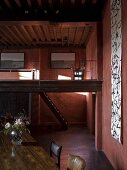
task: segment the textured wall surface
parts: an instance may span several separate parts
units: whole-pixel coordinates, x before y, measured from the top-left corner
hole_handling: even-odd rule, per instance
[[[86,108],[86,103],[85,96],[79,94],[73,93],[51,93],[53,94],[48,94],[66,119],[68,120],[69,124],[85,124],[86,121],[85,116],[86,118],[85,106]],[[48,79],[52,80],[56,80],[58,79],[58,75],[68,76],[69,77],[73,77],[71,69],[51,69],[50,65],[51,63],[50,62],[51,52],[68,52],[68,49],[52,49],[54,50],[48,49],[40,49],[39,55],[40,65],[40,79],[43,80],[48,80]],[[50,120],[52,122],[48,122],[50,123],[54,122],[55,119],[53,115],[49,109],[45,104],[43,100],[40,97],[40,125],[42,125]],[[84,56],[84,50],[78,49],[69,49],[70,52],[74,51],[76,54],[76,67],[78,68],[80,65],[81,58]]]
[[[112,110],[111,129],[111,133],[114,138],[120,142],[121,142],[122,139],[121,134],[121,65],[122,55],[121,57],[122,51],[122,43],[121,24],[121,0],[117,0],[115,1],[111,0],[111,81],[112,87],[111,85],[112,95]]]
[[[89,38],[89,40],[88,44],[86,48],[86,79],[97,79],[97,62],[96,64],[97,60],[97,39],[96,24],[94,28],[95,29],[93,29]]]
[[[97,35],[96,24],[94,30],[93,29],[90,38],[89,36],[89,41],[87,46],[86,49],[86,79],[97,79]],[[93,103],[92,97],[92,93],[88,93],[87,98],[86,96],[87,104],[87,126],[90,131],[90,132],[94,134],[95,126],[94,122],[95,120],[95,110],[94,112],[92,105],[93,105],[92,101]],[[95,103],[94,104],[95,106]]]
[[[127,31],[126,33],[127,27],[127,12],[126,8],[127,4],[127,1],[125,0],[122,1],[122,34],[123,38],[122,51],[122,103],[122,110],[123,114],[122,121],[122,130],[123,140],[122,144],[121,144],[111,136],[111,115],[112,109],[111,111],[112,106],[111,99],[111,62],[110,64],[111,58],[111,33],[110,12],[110,1],[108,0],[107,3],[104,16],[103,23],[103,41],[104,45],[103,56],[104,61],[103,64],[104,69],[103,72],[103,109],[102,113],[103,119],[103,130],[102,128],[103,139],[102,144],[103,142],[103,149],[105,153],[116,170],[126,170],[127,164],[126,158],[127,156],[127,122],[126,124],[127,118],[127,110],[126,106],[127,100],[127,90],[126,86],[127,82],[127,54]]]
[[[80,64],[82,58],[84,57],[85,59],[84,50],[80,49],[64,49],[66,48],[61,49],[57,48],[53,49],[47,48],[43,48],[41,49],[26,49],[22,50],[25,54],[25,69],[35,69],[40,70],[40,79],[43,80],[56,80],[58,79],[58,75],[62,75],[66,76],[73,77],[72,72],[73,74],[72,69],[51,69],[50,65],[52,64],[50,62],[51,52],[75,52],[76,54],[75,62],[76,68],[80,67],[81,62]],[[52,97],[51,98],[56,105],[60,111],[70,124],[81,124],[85,125],[86,121],[86,99],[84,95],[73,93],[51,93],[53,94],[48,94]],[[31,112],[32,114],[31,116],[33,125],[46,125],[51,124],[57,122],[56,118],[54,116],[50,110],[41,98],[37,93],[33,93],[31,98],[32,104]],[[6,74],[7,78],[12,79],[10,78],[18,79],[18,75],[13,73],[13,77],[8,74]],[[5,75],[4,77],[2,73],[0,78],[5,78]]]

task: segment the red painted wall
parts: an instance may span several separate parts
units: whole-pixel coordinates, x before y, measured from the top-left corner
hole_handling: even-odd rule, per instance
[[[65,117],[69,124],[70,125],[84,125],[85,127],[86,121],[86,103],[85,96],[79,94],[73,93],[48,93],[49,96],[52,100],[54,104],[55,102],[56,107],[60,110],[61,114]],[[57,121],[54,116],[45,104],[43,100],[41,98],[40,111],[40,125],[44,126],[43,125],[43,123],[46,124],[46,123],[51,125],[55,122],[53,121]]]
[[[40,79],[43,80],[57,80],[59,74],[66,76],[73,77],[72,70],[73,69],[51,69],[50,66],[50,58],[51,52],[75,52],[76,56],[76,68],[80,67],[80,62],[83,57],[85,60],[85,50],[81,49],[68,49],[64,48],[60,49],[56,48],[53,49],[49,48],[43,48],[41,49],[25,49],[21,51],[25,53],[25,68],[30,69],[36,69],[40,70]],[[60,111],[67,120],[69,124],[81,124],[85,125],[86,121],[86,99],[84,95],[82,95],[74,93],[50,93],[49,95]],[[44,125],[53,124],[57,122],[57,120],[44,102],[39,95],[34,93],[33,95],[32,93],[32,110],[31,108],[32,116],[32,124],[35,125]],[[13,77],[8,76],[9,80]],[[14,79],[18,79],[18,77],[14,77]],[[17,52],[15,51],[17,50],[13,51],[11,52]]]
[[[103,126],[102,133],[102,142],[103,150],[111,162],[115,169],[116,170],[126,170],[127,168],[127,160],[126,162],[127,154],[127,109],[126,105],[127,101],[127,86],[126,88],[127,80],[127,9],[126,11],[127,2],[126,0],[122,0],[122,43],[123,41],[122,48],[122,84],[123,96],[122,104],[123,112],[123,116],[122,120],[123,126],[122,133],[123,131],[123,142],[122,144],[115,140],[111,135],[111,37],[110,10],[110,1],[108,0],[106,5],[105,10],[103,21],[103,60],[104,58],[103,65],[104,69],[103,70],[103,96],[103,102],[102,107],[103,105],[102,116],[102,122]]]
[[[95,114],[96,100],[96,94],[94,94],[90,92],[91,93],[88,93],[87,97],[86,95],[87,103],[87,127],[89,130],[91,134],[95,135]]]
[[[88,44],[86,48],[86,79],[97,79],[97,36],[96,23],[95,26],[91,33],[91,35],[90,35]],[[94,123],[95,119],[95,111],[92,107],[93,103],[92,93],[88,93],[87,98],[86,96],[87,104],[87,126],[90,132],[94,134],[95,127]]]
[[[93,30],[92,28],[91,34],[89,38],[89,39],[86,49],[86,71],[85,69],[86,73],[86,79],[97,79],[97,63],[96,65],[97,61],[97,38],[96,23]]]
[[[58,79],[58,75],[62,75],[71,77],[72,79],[73,77],[73,73],[72,69],[52,69],[50,65],[52,64],[50,62],[51,52],[75,52],[75,60],[76,60],[75,62],[76,68],[80,67],[80,62],[83,57],[85,61],[85,48],[84,50],[82,49],[70,49],[70,48],[68,49],[64,48],[60,49],[62,48],[57,49],[59,48],[54,49],[46,48],[44,49],[40,49],[39,55],[40,63],[40,79],[43,80],[56,80]]]
[[[87,102],[87,126],[90,132],[92,133],[92,127],[93,129],[92,124],[93,117],[92,110],[92,93],[88,93],[87,98],[86,96]]]
[[[84,124],[85,126],[86,120],[86,113],[85,109],[86,107],[86,103],[85,96],[74,93],[50,93],[48,94],[62,114],[67,120],[69,124]],[[73,77],[72,70],[70,69],[52,69],[50,66],[50,56],[51,52],[75,52],[76,56],[76,66],[77,68],[80,67],[80,61],[83,56],[84,56],[85,59],[84,50],[78,49],[68,49],[70,50],[63,48],[65,49],[40,49],[39,55],[40,65],[40,79],[43,80],[56,80],[58,79],[58,75],[62,75],[70,77]],[[55,123],[53,122],[57,120],[55,118],[49,109],[45,104],[43,100],[40,97],[40,125],[46,124],[51,123],[49,124]],[[50,119],[50,123],[49,121]]]

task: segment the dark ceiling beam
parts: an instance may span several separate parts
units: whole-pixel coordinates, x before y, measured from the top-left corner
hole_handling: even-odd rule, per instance
[[[81,5],[84,5],[86,1],[87,0],[81,0]]]
[[[9,13],[5,15],[0,14],[0,21],[34,21],[34,20],[38,21],[42,21],[59,22],[92,22],[101,21],[101,17],[102,18],[99,12],[94,9],[90,9],[88,12],[88,9],[83,10],[85,11],[78,11],[77,13],[73,13],[73,14],[68,12],[66,13],[58,14],[56,15],[51,13],[46,15],[39,14],[37,13],[33,13],[25,14],[25,11],[22,15],[21,13],[16,15],[17,14],[13,15]]]
[[[38,20],[40,21],[17,21],[19,22],[15,21],[0,21],[0,26],[4,26],[6,25],[11,26],[15,25],[16,26],[24,25],[25,26],[38,25],[36,26],[40,25],[44,25],[42,26],[49,25],[49,27],[51,23],[48,21],[42,21]],[[96,26],[96,22],[66,22],[62,23],[64,22],[55,23],[57,24],[57,26],[65,28],[66,27],[76,27],[74,26],[79,27]]]
[[[20,1],[22,9],[21,7],[21,11],[24,13],[27,12],[25,13],[29,12],[30,8],[29,4],[28,4],[27,0],[26,1],[22,0],[24,1]],[[17,13],[17,15],[18,15],[18,14]]]
[[[56,45],[55,41],[53,45],[53,43],[47,43],[47,45],[44,41],[44,43],[38,43],[34,44],[32,43],[28,45],[27,46],[22,44],[23,45],[15,44],[8,44],[10,43],[6,44],[2,44],[1,42],[0,47],[2,49],[6,49],[4,50],[9,49],[7,50],[11,49],[9,50],[13,49],[12,50],[14,49],[14,51],[17,47],[17,49],[21,49],[28,48],[26,49],[39,48],[49,48],[50,45],[50,47],[59,48],[67,48],[65,49],[70,48],[74,48],[74,45],[72,44],[71,43],[68,47],[68,44],[63,44],[58,42]],[[75,48],[84,49],[84,45],[75,45]]]
[[[28,5],[31,10],[32,6],[31,0],[27,0]]]
[[[71,5],[65,6],[63,1],[63,7],[60,6],[60,1],[58,5],[58,3],[53,4],[53,1],[48,1],[43,4],[43,8],[41,10],[38,6],[38,2],[28,0],[26,1],[20,1],[20,7],[15,3],[19,1],[12,1],[11,6],[12,7],[11,9],[4,3],[0,2],[1,9],[0,14],[0,20],[2,21],[6,20],[4,21],[27,21],[31,20],[31,21],[35,20],[39,21],[39,20],[55,22],[79,22],[83,21],[85,22],[96,21],[100,21],[102,16],[102,3],[100,4],[97,0],[97,4],[93,5],[89,5],[90,4],[86,1],[84,5],[81,6],[79,2],[79,1],[76,0],[75,3],[74,8],[71,7],[74,5]],[[87,6],[86,4],[87,2],[88,4]]]
[[[3,13],[6,11],[9,11],[11,9],[9,8],[8,7],[3,1],[0,1],[0,12]]]
[[[4,0],[4,2],[7,6],[7,7],[11,9],[12,7],[9,1],[8,0]]]
[[[37,1],[39,8],[42,8],[43,4],[42,6],[42,1],[41,0],[37,0]]]
[[[21,5],[20,0],[16,0],[14,1],[19,8],[21,8]]]
[[[37,20],[42,20],[46,21],[46,20],[50,21],[63,22],[86,21],[100,21],[102,16],[102,12],[105,0],[42,0],[36,0],[38,1],[32,0],[4,0],[0,1],[0,20],[11,21],[15,20],[18,21],[25,21],[32,20],[30,21]]]

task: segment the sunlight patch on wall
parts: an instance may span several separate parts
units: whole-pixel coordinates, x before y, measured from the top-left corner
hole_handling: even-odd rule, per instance
[[[60,75],[58,75],[58,80],[71,80],[71,77]],[[77,94],[84,95],[88,95],[88,92],[74,92]]]
[[[27,72],[21,72],[17,73],[19,74],[19,79],[22,80],[39,80],[39,70],[37,70],[33,69],[33,71]]]
[[[90,93],[86,92],[74,92],[77,94],[84,95],[86,96]]]
[[[58,80],[71,80],[71,77],[60,75],[58,75]]]
[[[32,72],[19,72],[19,79],[24,80],[24,79],[31,80],[34,78],[31,76],[33,76]]]

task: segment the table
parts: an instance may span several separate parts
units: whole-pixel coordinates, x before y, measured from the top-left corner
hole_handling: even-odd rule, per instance
[[[58,170],[58,168],[55,163],[51,158],[47,152],[40,146],[39,146],[37,142],[31,135],[26,133],[26,134],[23,135],[23,140],[22,145],[13,145],[10,140],[8,136],[1,133],[0,134],[0,170]]]

